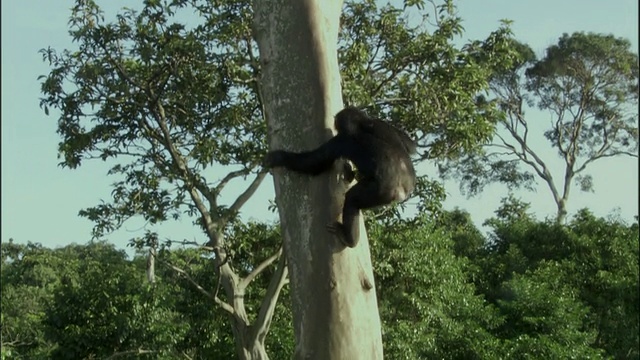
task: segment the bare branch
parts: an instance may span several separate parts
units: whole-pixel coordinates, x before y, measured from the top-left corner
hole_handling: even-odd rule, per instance
[[[203,245],[194,240],[193,241],[184,239],[182,240],[175,240],[167,239],[167,240],[172,242],[173,243],[183,245],[189,245],[197,247],[200,250],[210,251],[214,251],[215,249],[214,247]]]
[[[556,188],[551,174],[548,170],[545,163],[530,149],[526,145],[523,140],[515,135],[514,136],[523,148],[522,152],[517,151],[516,148],[505,140],[498,134],[498,139],[499,137],[505,146],[493,145],[494,146],[510,149],[512,154],[518,157],[522,161],[533,169],[548,185],[555,199],[557,199],[559,195]],[[531,160],[527,157],[527,153],[534,157],[535,162]]]
[[[235,312],[232,306],[218,298],[217,293],[212,294],[205,289],[192,278],[185,270],[178,267],[166,261],[160,261],[164,264],[181,275],[191,283],[198,290],[207,297],[213,300],[225,310],[233,315]],[[218,279],[218,283],[217,288],[219,288],[220,279]]]
[[[436,3],[434,0],[428,0],[428,2],[432,5],[434,14],[435,23],[429,23],[432,25],[436,27],[440,27],[440,21],[438,17],[438,13],[439,13],[437,4]]]
[[[400,97],[396,97],[398,98],[388,98],[380,100],[374,102],[374,104],[379,105],[389,105],[389,106],[407,103],[410,101],[408,98]]]
[[[209,209],[217,207],[217,193],[212,191],[206,184],[206,183],[201,180],[203,178],[193,175],[193,184],[198,191],[205,197],[209,203]]]
[[[574,171],[574,174],[577,174],[583,171],[587,166],[589,164],[597,160],[602,158],[613,157],[621,155],[626,155],[632,157],[638,158],[638,154],[625,151],[615,151],[607,154],[603,154],[596,156],[594,156],[585,161],[578,169]]]
[[[159,351],[153,350],[147,350],[140,348],[139,349],[117,352],[106,358],[107,359],[113,359],[129,355],[136,355],[151,354],[156,353]]]
[[[519,143],[522,149],[522,152],[516,152],[517,155],[526,163],[535,169],[535,170],[541,178],[548,182],[552,179],[545,162],[533,151],[519,134],[514,131],[514,130],[507,127],[507,129],[515,140]],[[528,159],[527,155],[529,155],[536,161],[534,162]],[[539,167],[535,165],[537,163]],[[555,185],[552,186],[555,188]]]
[[[238,288],[245,289],[255,278],[257,276],[261,273],[270,265],[279,258],[282,254],[283,250],[281,246],[278,251],[258,265],[252,272],[239,283]]]
[[[288,284],[288,270],[286,262],[286,256],[281,256],[276,270],[270,281],[270,282],[264,297],[261,303],[259,313],[254,323],[254,333],[257,340],[261,343],[263,343],[269,329],[280,292],[284,285]],[[280,249],[280,253],[282,253],[282,249]]]
[[[256,177],[243,193],[239,195],[235,202],[231,205],[229,209],[231,214],[238,212],[241,208],[255,192],[265,177],[266,177],[267,171],[264,169],[258,173]]]
[[[219,194],[227,184],[228,182],[237,177],[248,175],[249,171],[248,169],[243,169],[241,170],[233,171],[228,173],[218,184],[214,189],[214,193]]]

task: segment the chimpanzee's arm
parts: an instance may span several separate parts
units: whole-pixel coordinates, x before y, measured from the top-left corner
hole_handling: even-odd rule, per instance
[[[283,167],[298,172],[313,175],[317,175],[329,169],[335,160],[346,155],[350,150],[352,146],[347,138],[338,134],[338,135],[332,138],[315,150],[305,152],[297,153],[281,150],[272,151],[268,153],[265,159],[265,167],[269,168],[276,167]]]

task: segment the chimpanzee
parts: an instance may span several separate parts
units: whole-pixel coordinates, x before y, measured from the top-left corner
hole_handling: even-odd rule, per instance
[[[347,159],[356,166],[358,182],[346,192],[341,222],[328,225],[329,230],[336,234],[346,246],[355,247],[359,238],[359,215],[360,209],[372,208],[406,200],[414,188],[416,179],[415,172],[410,156],[416,151],[416,144],[406,133],[388,123],[378,119],[371,118],[357,108],[347,107],[336,115],[334,125],[338,134],[314,150],[300,153],[278,150],[269,152],[265,159],[266,168],[283,167],[298,172],[313,175],[317,175],[329,169],[338,158]]]

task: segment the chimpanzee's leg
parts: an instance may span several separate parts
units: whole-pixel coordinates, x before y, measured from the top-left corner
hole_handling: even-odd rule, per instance
[[[336,223],[328,226],[329,230],[335,233],[346,246],[355,247],[359,239],[359,227],[360,209],[372,208],[390,203],[390,194],[386,194],[374,181],[362,181],[355,184],[346,194],[342,214],[342,223]]]

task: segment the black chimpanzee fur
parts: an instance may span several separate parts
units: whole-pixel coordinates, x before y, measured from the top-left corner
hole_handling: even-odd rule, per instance
[[[357,169],[357,183],[346,192],[342,216],[342,223],[329,224],[328,228],[339,236],[340,240],[349,247],[355,247],[359,238],[359,215],[360,209],[372,208],[406,200],[414,188],[416,179],[415,172],[410,156],[416,151],[416,144],[406,133],[382,120],[370,118],[364,113],[356,108],[349,107],[340,111],[335,118],[336,136],[332,138],[315,150],[299,153],[278,150],[268,153],[264,163],[267,168],[282,167],[298,172],[313,175],[317,175],[329,169],[338,158],[349,159]]]

